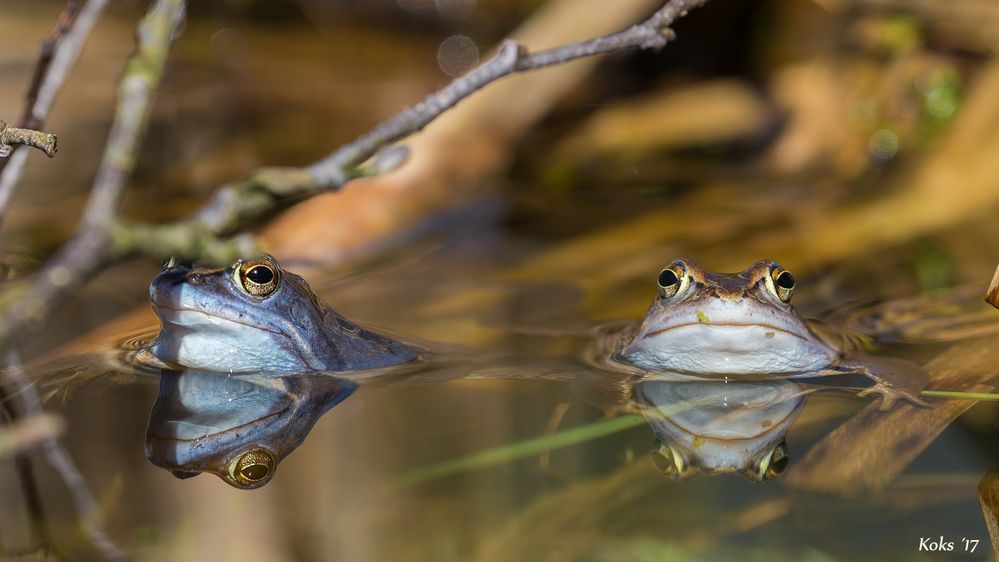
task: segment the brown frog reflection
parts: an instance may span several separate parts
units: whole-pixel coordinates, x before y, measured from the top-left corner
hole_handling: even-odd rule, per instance
[[[733,382],[707,381],[686,382],[645,381],[635,385],[634,398],[655,434],[657,444],[652,453],[656,467],[664,474],[680,481],[701,473],[718,474],[737,472],[749,480],[757,482],[780,476],[788,467],[791,455],[784,439],[788,429],[804,408],[809,391],[802,385],[786,380]]]

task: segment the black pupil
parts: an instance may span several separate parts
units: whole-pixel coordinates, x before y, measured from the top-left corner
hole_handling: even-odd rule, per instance
[[[774,461],[771,465],[771,470],[776,474],[782,474],[786,469],[789,463],[789,457],[785,456],[781,458]]]
[[[669,269],[664,269],[659,275],[658,282],[661,287],[669,287],[677,283],[679,280],[676,275],[673,271]]]
[[[795,284],[794,276],[789,272],[785,271],[778,276],[776,281],[778,286],[785,289],[793,289]]]
[[[243,477],[251,481],[258,481],[266,477],[270,469],[266,465],[260,464],[254,464],[243,468],[240,472]]]
[[[245,276],[250,281],[256,284],[265,285],[273,281],[274,275],[270,268],[263,266],[254,266],[247,271]]]

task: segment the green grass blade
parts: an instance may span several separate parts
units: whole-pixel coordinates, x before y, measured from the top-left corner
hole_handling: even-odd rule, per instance
[[[535,455],[551,450],[570,446],[646,424],[645,420],[642,416],[628,415],[598,422],[487,450],[415,470],[407,474],[397,482],[397,487],[403,487],[457,473],[511,461]]]
[[[931,390],[924,390],[919,394],[925,397],[944,398],[968,400],[999,400],[999,394],[995,393],[970,392],[954,391]]]

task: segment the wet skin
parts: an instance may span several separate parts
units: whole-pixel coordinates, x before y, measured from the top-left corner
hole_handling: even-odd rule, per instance
[[[694,260],[678,259],[661,271],[658,278],[659,292],[634,336],[619,353],[619,358],[648,373],[699,377],[756,378],[793,378],[845,374],[862,374],[873,381],[873,386],[861,392],[861,396],[876,392],[882,399],[882,409],[889,409],[898,398],[921,404],[918,395],[927,382],[926,373],[916,365],[904,361],[872,357],[852,357],[817,335],[789,302],[796,286],[793,276],[772,259],[759,261],[740,273],[724,274],[709,272]]]
[[[361,328],[333,310],[311,291],[304,279],[282,269],[273,258],[266,256],[252,261],[240,261],[225,269],[168,267],[153,280],[150,287],[150,301],[161,322],[161,331],[149,351],[162,363],[173,368],[198,369],[226,373],[257,373],[275,375],[316,372],[344,372],[385,367],[408,362],[417,357],[414,350],[384,335]]]

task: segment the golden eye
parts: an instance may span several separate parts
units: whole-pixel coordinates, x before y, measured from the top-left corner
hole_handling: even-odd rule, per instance
[[[662,474],[676,479],[683,471],[684,465],[682,457],[676,454],[672,448],[666,443],[659,443],[659,448],[652,450],[652,455],[653,463],[658,471]]]
[[[791,298],[795,285],[795,280],[793,275],[788,271],[780,267],[776,267],[771,272],[771,278],[774,291],[780,300],[787,303]]]
[[[258,297],[266,297],[275,291],[278,285],[279,275],[276,265],[268,261],[253,261],[240,263],[236,269],[236,279],[239,285],[247,294]]]
[[[685,273],[681,265],[675,264],[662,270],[659,275],[657,280],[661,296],[664,298],[669,298],[677,294],[682,284]]]
[[[769,479],[777,477],[784,473],[790,461],[789,452],[785,442],[780,442],[768,456],[764,458],[761,469],[763,479]]]
[[[229,467],[229,482],[238,488],[250,489],[259,487],[267,483],[273,474],[275,466],[275,460],[273,455],[269,450],[262,448],[255,448],[243,453],[232,462]]]

